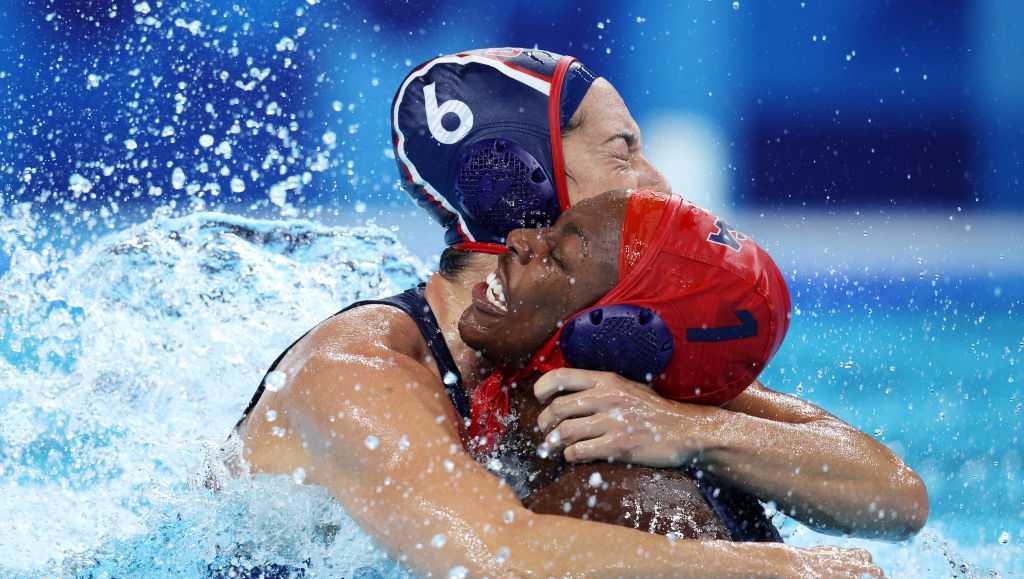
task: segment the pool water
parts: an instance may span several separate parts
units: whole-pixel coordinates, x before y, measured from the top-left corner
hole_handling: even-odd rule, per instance
[[[273,564],[305,568],[311,576],[394,576],[406,573],[399,562],[388,559],[327,494],[285,478],[230,479],[220,476],[220,493],[203,486],[220,447],[271,360],[305,330],[351,301],[394,293],[421,281],[430,269],[403,247],[391,231],[376,227],[331,227],[298,220],[259,220],[205,211],[176,218],[161,210],[150,219],[72,248],[32,241],[33,216],[0,208],[0,246],[9,257],[9,269],[0,276],[0,486],[0,576],[159,577],[202,576],[236,558],[236,565]],[[833,544],[866,546],[892,577],[1024,575],[1024,489],[1022,483],[1023,278],[851,278],[836,274],[791,279],[796,315],[786,344],[763,377],[767,385],[809,399],[884,441],[924,476],[930,490],[933,512],[926,529],[910,542],[888,543],[828,537],[778,518],[788,542],[800,545]]]

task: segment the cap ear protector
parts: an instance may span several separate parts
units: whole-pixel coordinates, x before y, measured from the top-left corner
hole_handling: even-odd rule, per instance
[[[674,338],[668,326],[652,309],[630,304],[610,304],[581,312],[566,322],[558,342],[560,350],[570,366],[577,368],[612,372],[636,382],[650,383],[661,376],[671,361],[674,351]]]
[[[508,232],[517,228],[533,228],[544,227],[557,220],[560,210],[554,184],[541,162],[515,141],[491,138],[478,141],[464,148],[459,158],[454,190],[453,201],[463,214],[471,217],[479,226],[480,232],[489,238],[504,240]]]

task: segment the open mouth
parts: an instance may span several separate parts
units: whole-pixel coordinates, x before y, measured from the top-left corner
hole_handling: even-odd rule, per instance
[[[486,281],[479,284],[474,288],[474,300],[477,306],[484,310],[496,315],[504,315],[508,313],[508,301],[503,281],[500,275],[496,272],[492,272],[487,275]]]

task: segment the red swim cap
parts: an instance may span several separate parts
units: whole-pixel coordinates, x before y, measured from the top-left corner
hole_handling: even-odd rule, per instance
[[[788,328],[791,305],[787,286],[779,268],[758,244],[706,211],[674,195],[649,191],[637,191],[630,196],[623,224],[619,283],[596,304],[570,317],[575,320],[591,311],[614,305],[638,306],[654,312],[671,334],[672,352],[666,368],[651,381],[658,394],[674,400],[719,405],[732,400],[752,383],[779,349]],[[500,421],[493,420],[507,413],[507,387],[495,390],[494,381],[486,382],[473,395],[473,420],[471,434],[489,439],[503,431]],[[526,369],[501,382],[509,382],[570,365],[558,344],[567,322],[534,356]]]

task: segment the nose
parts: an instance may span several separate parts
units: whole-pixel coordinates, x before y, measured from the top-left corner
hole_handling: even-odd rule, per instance
[[[645,189],[651,189],[667,193],[671,193],[671,186],[663,175],[642,155],[639,160],[639,171],[638,188]]]
[[[547,245],[545,241],[547,229],[516,229],[509,233],[506,240],[506,245],[509,251],[505,255],[512,259],[517,263],[524,266],[529,264],[534,258],[545,254],[547,250]]]

